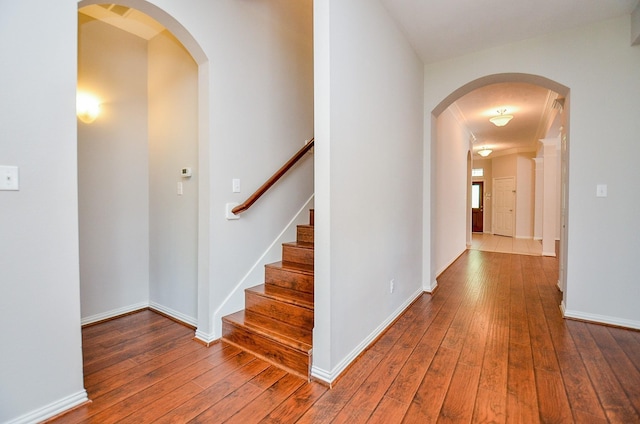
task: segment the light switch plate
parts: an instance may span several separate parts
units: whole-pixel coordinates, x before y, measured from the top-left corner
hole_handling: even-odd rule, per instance
[[[597,184],[596,191],[596,196],[599,197],[607,197],[607,185],[605,184]]]
[[[0,166],[0,190],[13,191],[19,190],[19,174],[17,166]]]
[[[235,193],[240,193],[240,179],[235,178],[233,179],[232,180],[232,192]]]

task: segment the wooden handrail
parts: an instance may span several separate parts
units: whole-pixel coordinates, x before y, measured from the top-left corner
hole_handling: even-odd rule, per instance
[[[310,141],[293,156],[275,173],[243,203],[233,208],[231,212],[237,215],[247,210],[286,173],[291,168],[313,147],[314,143],[313,137]]]

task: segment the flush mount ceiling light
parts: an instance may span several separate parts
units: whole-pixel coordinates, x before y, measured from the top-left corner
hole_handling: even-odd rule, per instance
[[[503,110],[498,110],[499,115],[493,117],[489,119],[493,124],[499,127],[505,126],[512,118],[513,120],[513,115],[505,115],[506,109],[501,109]]]
[[[477,152],[480,156],[485,157],[486,157],[492,153],[492,150],[485,147],[482,148],[482,149]]]

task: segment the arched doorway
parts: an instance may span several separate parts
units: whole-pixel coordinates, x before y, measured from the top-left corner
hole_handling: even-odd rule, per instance
[[[476,79],[456,89],[437,105],[431,112],[431,121],[432,125],[430,158],[431,174],[430,206],[431,228],[430,255],[431,273],[429,277],[432,285],[431,289],[435,288],[435,280],[437,275],[443,267],[443,259],[436,256],[443,249],[439,244],[442,237],[438,237],[438,231],[441,226],[437,216],[443,212],[437,210],[443,204],[442,173],[443,168],[451,164],[442,159],[448,156],[437,149],[443,126],[439,119],[448,108],[464,96],[476,90],[496,84],[511,83],[521,83],[534,85],[558,94],[559,102],[554,102],[554,106],[561,110],[558,116],[561,121],[561,132],[559,136],[561,143],[560,159],[561,170],[558,174],[561,180],[559,186],[561,188],[560,199],[557,203],[562,206],[559,227],[560,237],[559,262],[560,266],[558,284],[560,289],[564,291],[565,281],[567,234],[566,215],[568,152],[568,112],[569,88],[547,78],[530,74],[509,73],[491,75]],[[460,172],[469,171],[464,144],[459,150],[457,163]],[[465,214],[466,218],[467,238],[469,235],[469,216]],[[459,187],[457,191],[468,193],[468,188]],[[440,177],[440,185],[437,184]],[[555,246],[555,235],[553,241]]]
[[[150,305],[209,334],[208,291],[207,287],[209,239],[208,227],[209,203],[209,150],[208,117],[209,113],[208,94],[208,60],[202,49],[193,37],[177,20],[161,9],[145,1],[135,0],[124,0],[115,5],[87,0],[78,2],[78,9],[94,5],[117,12],[132,9],[156,21],[167,30],[166,45],[180,45],[195,64],[194,83],[182,92],[190,90],[189,124],[180,125],[191,134],[192,141],[191,154],[178,168],[175,163],[167,167],[171,175],[162,177],[168,180],[157,184],[157,193],[166,189],[165,198],[172,196],[176,204],[178,199],[183,200],[191,195],[190,215],[180,216],[180,225],[187,223],[189,232],[194,233],[189,239],[180,242],[189,246],[190,272],[193,278],[189,288],[191,299],[178,299],[182,304],[191,303],[188,313],[183,314],[179,309],[168,306],[163,310],[162,304]],[[173,252],[160,252],[162,243],[168,249],[172,249],[171,244],[182,232],[182,228],[171,228],[155,239],[151,238],[148,243],[156,249],[162,266],[180,255],[180,246],[176,246]],[[163,115],[171,114],[171,101],[154,101],[154,107],[146,110],[149,116],[139,127],[148,126],[148,134],[161,143],[162,134],[167,132],[156,129],[147,119],[153,114],[155,121],[161,121]],[[114,314],[145,305],[144,301],[131,304],[130,298],[124,301],[114,298],[112,305],[108,307],[107,314]],[[150,211],[151,221],[155,220],[157,227],[167,227],[167,223],[173,221],[170,216],[163,217]],[[140,163],[123,161],[121,165],[122,172],[137,167]],[[167,297],[179,297],[179,287],[166,288]],[[151,149],[146,152],[153,161],[160,162],[172,155],[166,154],[162,157],[155,157]],[[179,174],[182,167],[193,170],[193,179]],[[162,77],[157,77],[155,85],[162,85]],[[183,146],[175,145],[173,151],[180,151]],[[123,303],[121,308],[112,307],[119,301]],[[93,69],[94,72],[109,72],[110,70]],[[153,187],[146,195],[154,197]],[[122,104],[110,104],[112,110]],[[173,208],[178,209],[184,205],[174,204]],[[161,59],[153,63],[162,65]],[[173,92],[174,100],[177,95],[178,90]],[[131,63],[120,66],[126,69]],[[148,286],[147,303],[150,295]],[[163,47],[165,53],[170,47]],[[168,235],[169,230],[173,231],[173,235]],[[176,264],[174,268],[179,268],[181,264]],[[165,268],[158,271],[164,274]],[[123,246],[127,240],[121,240]],[[172,37],[177,43],[171,42]],[[127,214],[125,209],[121,214]],[[136,110],[134,105],[131,110]]]

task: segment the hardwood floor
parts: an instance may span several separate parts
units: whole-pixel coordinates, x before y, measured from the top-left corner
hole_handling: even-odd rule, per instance
[[[559,307],[560,293],[556,288],[557,260],[553,258],[505,254],[468,250],[439,279],[439,289],[433,297],[424,294],[348,370],[332,389],[288,374],[232,346],[219,343],[207,348],[191,340],[193,331],[149,311],[83,329],[85,384],[92,402],[52,421],[56,423],[145,423],[149,422],[268,423],[470,423],[608,423],[640,423],[640,332],[561,319]]]

